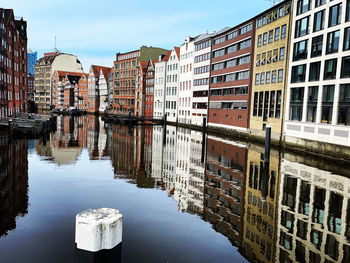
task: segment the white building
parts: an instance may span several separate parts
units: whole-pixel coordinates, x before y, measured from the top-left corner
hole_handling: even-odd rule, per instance
[[[202,79],[209,80],[210,72],[210,60],[194,60],[193,69],[193,82],[192,115],[192,124],[199,125],[201,126],[203,123],[203,118],[207,118],[208,107],[209,91],[209,81],[204,81]],[[211,37],[215,34],[203,34],[195,39],[194,43],[195,47],[194,56],[195,58],[205,54],[211,53]]]
[[[157,125],[153,126],[153,132],[152,137],[153,135],[152,144],[152,177],[155,181],[155,185],[161,185],[163,173],[163,152],[165,148],[164,146],[163,148],[163,128],[160,126],[155,126]]]
[[[168,51],[164,58],[161,54],[159,57],[159,61],[155,64],[155,71],[154,98],[154,103],[153,107],[154,111],[154,116],[157,117],[163,117],[165,112],[165,103],[166,81],[166,76],[167,62],[171,54],[171,51]]]
[[[169,196],[174,194],[175,188],[176,163],[177,159],[176,156],[177,134],[177,129],[175,126],[171,126],[169,125],[166,129],[166,144],[164,147],[162,155],[163,157],[162,180],[164,184],[164,186]]]
[[[99,107],[99,112],[102,113],[110,106],[109,103],[108,80],[109,81],[108,77],[111,70],[104,70],[100,69],[100,74],[98,82],[99,90],[99,96],[100,100]]]
[[[286,105],[284,132],[286,142],[295,143],[305,143],[305,140],[309,140],[345,146],[350,147],[350,10],[350,2],[345,0],[338,0],[330,1],[318,0],[316,1],[294,1],[292,33],[291,38],[291,50]]]
[[[194,53],[194,38],[190,37],[186,37],[184,44],[180,48],[180,70],[179,81],[178,104],[178,122],[184,123],[191,124],[192,114],[192,93],[193,75]]]
[[[166,75],[166,79],[165,102],[165,113],[167,116],[167,120],[173,122],[177,122],[177,110],[178,104],[177,106],[178,96],[178,87],[179,79],[178,81],[179,72],[179,68],[180,50],[178,47],[174,47],[171,52],[170,56],[167,63]]]

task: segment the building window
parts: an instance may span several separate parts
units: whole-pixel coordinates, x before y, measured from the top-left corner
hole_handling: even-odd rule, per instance
[[[262,115],[263,100],[263,92],[259,92],[259,101],[258,112],[258,116],[261,117]]]
[[[259,78],[260,74],[258,72],[255,76],[255,85],[259,85]]]
[[[311,57],[315,57],[323,55],[322,54],[323,39],[323,35],[319,35],[321,36],[314,37],[312,40],[311,55]]]
[[[309,32],[309,16],[306,17],[296,21],[295,35],[295,39],[296,38],[307,35]]]
[[[322,11],[318,12],[314,15],[314,21],[313,32],[316,32],[324,29],[324,21],[325,17],[324,13],[325,13],[323,9]]]
[[[324,80],[335,79],[336,75],[337,59],[330,59],[325,61],[324,76]]]
[[[350,78],[350,56],[346,56],[348,57],[343,57],[342,59],[341,72],[341,76],[339,77],[344,78]]]
[[[305,73],[306,65],[304,64],[305,65],[293,66],[292,68],[292,72],[291,83],[305,82]]]
[[[254,95],[254,101],[253,112],[253,116],[256,116],[257,114],[258,100],[258,92],[255,92]]]
[[[276,28],[275,29],[275,39],[273,40],[278,41],[279,40],[280,32],[280,27]]]
[[[263,45],[266,45],[267,43],[267,32],[263,34]]]
[[[263,73],[265,72],[261,73],[260,84],[263,85],[265,81],[265,73]]]
[[[348,0],[347,0],[346,15],[345,21],[347,22],[350,21],[350,1]]]
[[[266,72],[266,84],[270,84],[270,72]]]
[[[277,76],[276,75],[277,73],[275,69],[274,71],[272,71],[271,83],[276,83],[276,78]]]
[[[320,68],[321,62],[313,62],[315,63],[310,63],[309,77],[309,81],[318,81],[320,78]]]
[[[316,120],[317,107],[318,93],[318,86],[313,86],[315,87],[309,87],[308,90],[308,97],[307,116],[307,121],[310,122],[315,122]]]
[[[294,48],[293,61],[295,61],[302,60],[307,58],[307,52],[308,40],[303,40],[305,41],[301,41],[294,44]]]
[[[269,117],[272,118],[274,117],[274,113],[275,101],[275,91],[271,91],[270,106],[269,113]]]
[[[286,25],[282,25],[281,32],[281,39],[284,39],[286,36],[287,25],[285,24]]]
[[[315,3],[315,7],[318,7],[322,5],[326,4],[326,0],[316,0]]]
[[[278,82],[282,82],[283,80],[283,69],[279,69],[278,72]]]
[[[343,84],[341,85],[340,86],[339,106],[338,117],[338,124],[350,125],[350,84]]]
[[[268,42],[271,43],[273,42],[273,30],[270,30],[269,33],[269,38]]]
[[[337,4],[339,5],[335,5],[331,7],[330,6],[328,26],[331,27],[340,24],[341,20],[341,16],[342,4]]]
[[[221,50],[214,51],[213,55],[214,57],[214,58],[225,55],[225,49],[219,49]]]
[[[350,27],[346,28],[345,27],[344,34],[344,38],[343,49],[344,51],[349,50],[350,50]]]
[[[267,121],[268,114],[269,104],[269,91],[265,91],[264,109],[263,112],[264,112],[263,117],[263,121]]]
[[[258,42],[257,46],[260,47],[262,43],[262,35],[259,35],[258,38]]]
[[[285,54],[285,47],[281,47],[280,50],[280,55],[279,59],[280,61],[284,60]]]
[[[339,38],[340,32],[339,30],[337,31],[331,32],[327,34],[327,41],[326,50],[326,54],[329,54],[338,52],[339,44]]]
[[[302,121],[302,113],[304,94],[304,87],[301,87],[297,88],[291,88],[290,110],[290,120]]]
[[[323,86],[322,101],[322,114],[321,122],[324,123],[328,123],[328,124],[332,122],[333,107],[334,95],[334,85],[325,85],[327,86]]]
[[[282,94],[281,90],[279,90],[277,91],[276,104],[276,109],[275,118],[279,119],[281,114],[281,105],[282,103],[281,98],[281,94]]]
[[[311,0],[298,0],[297,3],[297,15],[303,14],[304,13],[310,10],[311,4]]]

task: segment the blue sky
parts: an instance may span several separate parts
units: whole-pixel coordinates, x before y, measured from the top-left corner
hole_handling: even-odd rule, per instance
[[[136,49],[141,45],[156,46],[170,49],[172,46],[180,46],[186,36],[194,36],[201,33],[217,31],[226,26],[234,26],[254,16],[272,6],[271,2],[263,0],[210,0],[179,0],[175,1],[171,0],[166,1],[154,0],[94,0],[31,0],[1,0],[1,7],[14,9],[16,16],[23,16],[28,23],[28,47],[39,53],[40,58],[44,52],[52,50],[54,46],[54,36],[57,36],[57,47],[60,51],[77,55],[82,62],[85,72],[89,70],[90,64],[97,64],[111,67],[116,53]]]

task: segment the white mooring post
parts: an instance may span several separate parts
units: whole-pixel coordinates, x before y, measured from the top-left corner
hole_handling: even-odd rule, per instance
[[[118,244],[122,242],[122,215],[117,209],[103,208],[98,209],[89,209],[82,212],[76,215],[76,220],[75,241],[77,245],[77,248],[88,251],[95,252],[105,249],[111,249],[118,245]]]

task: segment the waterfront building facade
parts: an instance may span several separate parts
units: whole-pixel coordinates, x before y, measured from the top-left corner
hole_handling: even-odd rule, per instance
[[[99,88],[99,112],[102,113],[109,107],[109,102],[108,83],[108,76],[111,71],[111,68],[106,68],[104,67],[100,69],[99,80],[98,84]]]
[[[142,46],[139,50],[137,50],[121,54],[122,53],[116,53],[116,60],[114,63],[113,90],[114,88],[113,103],[113,112],[117,114],[130,115],[128,114],[135,115],[135,100],[136,78],[136,69],[140,61],[146,61],[146,63],[149,59],[156,60],[160,54],[165,54],[167,50],[159,48]],[[140,88],[144,89],[144,86]]]
[[[78,109],[83,111],[87,111],[88,107],[88,78],[89,74],[85,73],[84,72],[79,80],[78,87]]]
[[[165,113],[167,116],[167,120],[173,122],[177,122],[178,118],[178,109],[177,111],[178,103],[178,86],[179,80],[178,78],[180,70],[179,66],[180,56],[180,50],[177,46],[172,49],[167,64],[166,74],[165,105]]]
[[[155,69],[154,62],[156,62],[150,59],[147,64],[145,80],[145,107],[144,116],[153,118],[154,112],[154,85]]]
[[[234,129],[243,131],[247,131],[249,127],[249,100],[251,88],[252,72],[252,61],[254,51],[255,27],[255,19],[251,19],[232,28],[225,28],[218,32],[213,39],[211,53],[203,54],[194,60],[207,60],[211,59],[211,67],[210,88],[209,107],[208,114],[209,126],[228,129]]]
[[[107,76],[110,70],[110,68],[95,65],[91,65],[88,78],[88,109],[87,111],[91,113],[95,113],[99,112],[100,104],[100,89],[99,82],[101,74],[103,75],[101,76]],[[105,80],[104,83],[105,85]]]
[[[35,70],[34,68],[37,61],[37,52],[33,52],[31,49],[29,49],[27,55],[27,71],[28,89],[28,101],[34,101],[34,76]]]
[[[48,53],[44,53],[44,57],[40,58],[35,66],[35,76],[34,74],[35,85],[34,87],[35,91],[34,96],[35,102],[38,106],[39,109],[50,109],[53,105],[52,78],[53,74],[56,70],[63,71],[79,73],[83,73],[83,69],[81,63],[76,56],[69,54],[59,53],[56,49],[54,52]]]
[[[145,61],[140,61],[137,67],[136,68],[136,79],[135,100],[135,116],[144,116],[145,108],[145,92],[146,80],[147,62]]]
[[[195,59],[193,66],[193,83],[192,87],[193,91],[192,100],[192,114],[191,118],[193,124],[198,125],[203,125],[203,118],[207,118],[208,111],[209,89],[210,67],[210,60],[201,60],[202,56],[211,52],[212,36],[213,38],[214,34],[203,34],[199,36],[194,40],[195,49],[194,54]]]
[[[159,61],[155,63],[155,74],[154,95],[154,116],[159,118],[164,116],[165,112],[165,103],[166,81],[166,76],[167,62],[170,56],[171,52],[172,51],[168,51],[164,57],[164,55],[160,55],[159,57]]]
[[[279,140],[282,138],[283,130],[285,87],[286,87],[288,67],[288,61],[290,34],[291,8],[291,1],[284,1],[262,13],[256,18],[256,22],[253,26],[256,28],[255,33],[254,57],[250,57],[253,62],[253,76],[250,111],[250,128],[251,134],[262,137],[265,136],[265,129],[266,125],[271,125],[272,139]]]
[[[177,110],[178,117],[178,121],[181,123],[191,124],[192,116],[192,88],[194,84],[193,81],[193,76],[194,54],[194,42],[195,38],[187,36],[184,42],[180,49],[179,77],[178,94],[178,112]]]
[[[0,8],[0,87],[0,119],[14,116],[18,113],[27,111],[28,90],[27,73],[27,22],[22,19],[24,18],[15,18],[14,13],[12,9],[4,9]]]
[[[295,144],[300,144],[320,148],[320,142],[350,147],[350,2],[345,0],[335,0],[333,1],[317,1],[313,2],[301,1],[294,1],[293,11],[293,21],[291,41],[291,53],[289,61],[289,78],[287,91],[285,116],[286,120],[284,127],[285,142]]]

